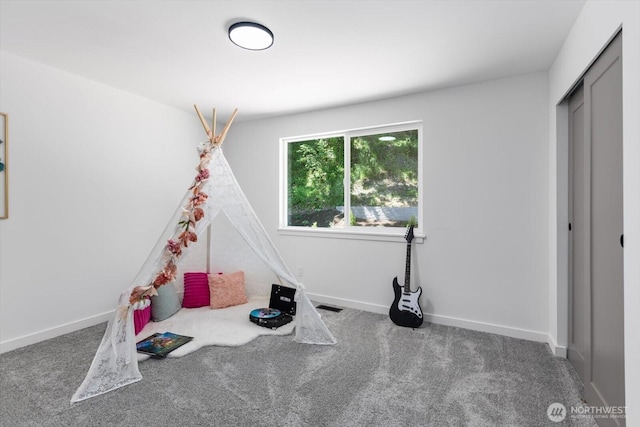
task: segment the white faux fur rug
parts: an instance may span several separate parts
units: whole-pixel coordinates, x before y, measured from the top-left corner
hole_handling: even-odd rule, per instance
[[[253,309],[267,307],[269,306],[269,297],[251,297],[246,304],[220,309],[212,309],[208,307],[195,308],[191,309],[183,308],[166,320],[159,322],[150,321],[136,337],[136,343],[155,333],[170,332],[193,337],[192,341],[178,348],[167,355],[167,357],[181,357],[207,345],[232,346],[241,346],[262,335],[287,335],[293,332],[295,325],[295,320],[274,330],[256,325],[249,320],[249,314]],[[138,360],[142,361],[147,359],[151,356],[138,353]]]

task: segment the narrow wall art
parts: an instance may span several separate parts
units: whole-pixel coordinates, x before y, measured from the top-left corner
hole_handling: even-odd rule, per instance
[[[0,112],[0,219],[7,219],[9,215],[8,206],[9,202],[8,191],[9,190],[8,183],[8,114]]]

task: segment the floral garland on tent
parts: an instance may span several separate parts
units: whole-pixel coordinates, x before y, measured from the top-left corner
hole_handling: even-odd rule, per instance
[[[152,282],[148,286],[136,286],[130,295],[129,302],[134,309],[143,308],[149,305],[151,296],[158,295],[157,289],[161,286],[174,281],[177,273],[177,261],[189,244],[197,242],[198,238],[195,232],[196,224],[206,215],[202,206],[207,200],[209,196],[201,190],[209,176],[208,166],[211,159],[211,150],[218,145],[219,136],[210,137],[210,140],[199,145],[200,161],[196,169],[198,173],[194,180],[193,184],[189,189],[192,193],[187,205],[183,207],[183,213],[173,237],[168,240],[164,250],[167,261],[165,265],[156,275]]]

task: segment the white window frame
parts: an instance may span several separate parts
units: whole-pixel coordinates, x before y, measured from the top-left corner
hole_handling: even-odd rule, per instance
[[[315,237],[343,238],[368,240],[397,241],[399,236],[404,236],[406,231],[405,227],[373,227],[353,226],[349,225],[351,184],[350,181],[350,156],[351,138],[361,136],[383,133],[418,129],[418,225],[414,230],[415,238],[413,243],[422,243],[424,235],[423,194],[423,128],[421,120],[384,125],[330,132],[280,138],[279,151],[279,234],[296,236]],[[343,228],[336,228],[291,226],[287,224],[288,202],[288,144],[297,142],[325,138],[330,137],[344,137],[344,153],[344,187],[345,219]]]

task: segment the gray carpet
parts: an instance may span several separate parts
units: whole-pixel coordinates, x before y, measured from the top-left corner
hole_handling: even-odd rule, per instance
[[[394,326],[387,316],[349,309],[340,312],[320,311],[327,325],[338,340],[337,346],[319,346],[296,344],[291,336],[261,337],[242,347],[206,347],[181,358],[146,361],[140,364],[143,381],[71,406],[69,400],[86,373],[105,328],[104,324],[0,355],[0,423],[9,426],[235,426],[268,425],[297,426],[502,426],[595,425],[594,420],[566,418],[562,423],[552,423],[546,415],[550,403],[561,402],[568,408],[580,405],[581,385],[569,363],[564,359],[553,357],[546,344],[537,343],[439,325],[425,324],[416,330]]]

